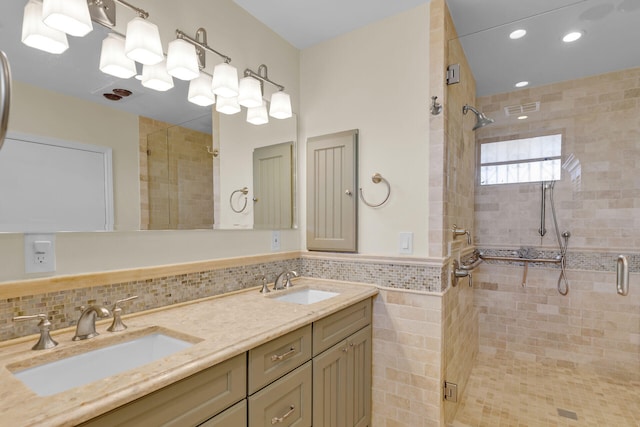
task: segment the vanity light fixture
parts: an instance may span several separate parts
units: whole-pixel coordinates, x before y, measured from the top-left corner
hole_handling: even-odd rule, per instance
[[[67,50],[69,46],[66,33],[50,28],[42,20],[43,3],[39,0],[31,0],[25,5],[22,28],[22,42],[27,46],[55,54],[60,54]]]
[[[229,64],[231,58],[219,52],[207,45],[207,36],[205,28],[199,28],[196,33],[196,38],[189,37],[186,33],[178,29],[176,31],[176,37],[190,43],[195,46],[200,70],[204,69],[206,62],[205,51],[216,54],[224,59],[224,62],[215,66],[212,78],[212,90],[214,94],[222,97],[229,98],[237,97],[239,92],[238,89],[238,78],[237,69]]]
[[[136,63],[125,55],[125,39],[121,36],[115,33],[109,33],[102,43],[102,47],[99,66],[100,70],[105,73],[120,78],[127,79],[136,75]]]
[[[92,31],[93,27],[89,10],[88,4],[86,0],[43,0],[43,11],[42,15],[43,21],[49,27],[76,37],[82,37]]]
[[[142,73],[142,86],[158,91],[166,91],[174,87],[174,84],[172,76],[168,74],[166,67],[166,61],[164,60],[159,63],[152,65],[144,65]]]
[[[237,97],[231,97],[227,98],[219,95],[218,94],[216,104],[216,111],[225,114],[230,115],[235,114],[241,111],[241,107],[238,102]]]
[[[190,81],[196,78],[200,75],[197,52],[195,46],[182,39],[175,39],[168,44],[167,63],[167,72],[171,75],[181,80]]]
[[[239,90],[238,101],[240,105],[249,108],[257,108],[261,107],[263,103],[261,82],[258,80],[250,76],[246,76],[239,81]]]
[[[127,25],[125,47],[125,55],[129,58],[144,65],[154,65],[159,63],[164,60],[164,54],[158,28],[156,25],[144,19],[140,15],[132,19]]]
[[[204,72],[200,72],[200,75],[194,79],[190,81],[188,95],[188,101],[200,106],[206,107],[212,105],[216,102],[215,94],[213,94],[211,86],[212,86],[212,77],[208,74]]]
[[[292,110],[290,98],[289,94],[282,91],[278,91],[273,93],[271,99],[270,106],[269,115],[277,119],[284,119],[292,117]]]
[[[263,83],[268,83],[276,87],[278,91],[273,93],[271,99],[271,107],[269,113],[272,117],[279,119],[284,119],[292,117],[291,108],[290,96],[284,92],[285,87],[273,81],[268,78],[268,70],[266,64],[261,64],[258,68],[258,73],[250,69],[245,69],[244,73],[245,77],[252,77],[261,81]]]
[[[257,107],[252,107],[247,109],[247,115],[246,122],[256,125],[260,125],[267,124],[269,120],[267,112],[266,101],[263,100],[261,105]]]

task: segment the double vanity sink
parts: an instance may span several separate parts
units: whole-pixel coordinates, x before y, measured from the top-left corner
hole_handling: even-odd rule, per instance
[[[106,412],[228,359],[376,294],[376,287],[352,283],[303,278],[298,278],[292,288],[261,295],[256,288],[127,316],[127,331],[112,333],[106,331],[106,321],[98,322],[99,337],[77,342],[71,340],[73,330],[54,332],[55,339],[61,344],[54,349],[39,351],[29,350],[31,342],[19,338],[17,345],[6,341],[0,348],[0,379],[12,393],[0,392],[0,415],[21,421],[15,425],[38,425],[46,420],[47,425],[75,425],[99,414]]]
[[[19,379],[39,396],[48,396],[61,392],[134,369],[163,358],[192,346],[198,339],[193,337],[191,342],[171,336],[169,332],[160,332],[152,331],[147,335],[143,335],[128,341],[115,343],[101,348],[70,356],[24,369],[13,371],[11,366],[7,366],[15,377]],[[314,304],[339,295],[339,292],[320,290],[308,287],[299,289],[291,288],[282,293],[278,292],[266,297],[278,301],[305,305]]]

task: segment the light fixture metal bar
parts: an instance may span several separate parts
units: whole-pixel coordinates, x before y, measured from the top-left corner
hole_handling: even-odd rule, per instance
[[[264,82],[269,83],[276,87],[279,91],[284,91],[285,87],[269,79],[267,74],[268,72],[266,64],[261,64],[258,69],[258,73],[250,69],[245,69],[244,74],[245,77],[249,76],[257,79],[264,83]],[[262,71],[264,71],[264,75],[262,75]]]
[[[123,0],[115,0],[115,2],[132,10],[138,14],[141,18],[146,19],[149,17],[149,13],[142,9],[138,8]]]
[[[184,40],[192,44],[198,48],[200,48],[217,55],[224,59],[225,62],[228,63],[231,61],[231,58],[217,51],[206,44],[206,41],[203,43],[189,36],[182,31],[176,28],[176,37]],[[118,0],[116,1],[122,1]]]

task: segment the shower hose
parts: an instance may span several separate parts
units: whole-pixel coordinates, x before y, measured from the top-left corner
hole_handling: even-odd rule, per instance
[[[568,280],[566,276],[566,256],[568,241],[570,234],[567,230],[561,235],[564,239],[564,244],[563,244],[559,230],[556,214],[554,198],[554,190],[555,181],[551,181],[549,185],[552,214],[556,236],[560,252],[560,264],[561,272],[558,278],[557,289],[560,294],[564,296],[569,293],[569,287]]]

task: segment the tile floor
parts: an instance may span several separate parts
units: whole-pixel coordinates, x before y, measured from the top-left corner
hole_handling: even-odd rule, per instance
[[[449,427],[494,427],[507,426],[522,427],[555,426],[640,427],[640,381],[625,379],[618,380],[583,369],[544,366],[540,363],[495,357],[487,354],[478,354],[470,378],[455,419]]]

